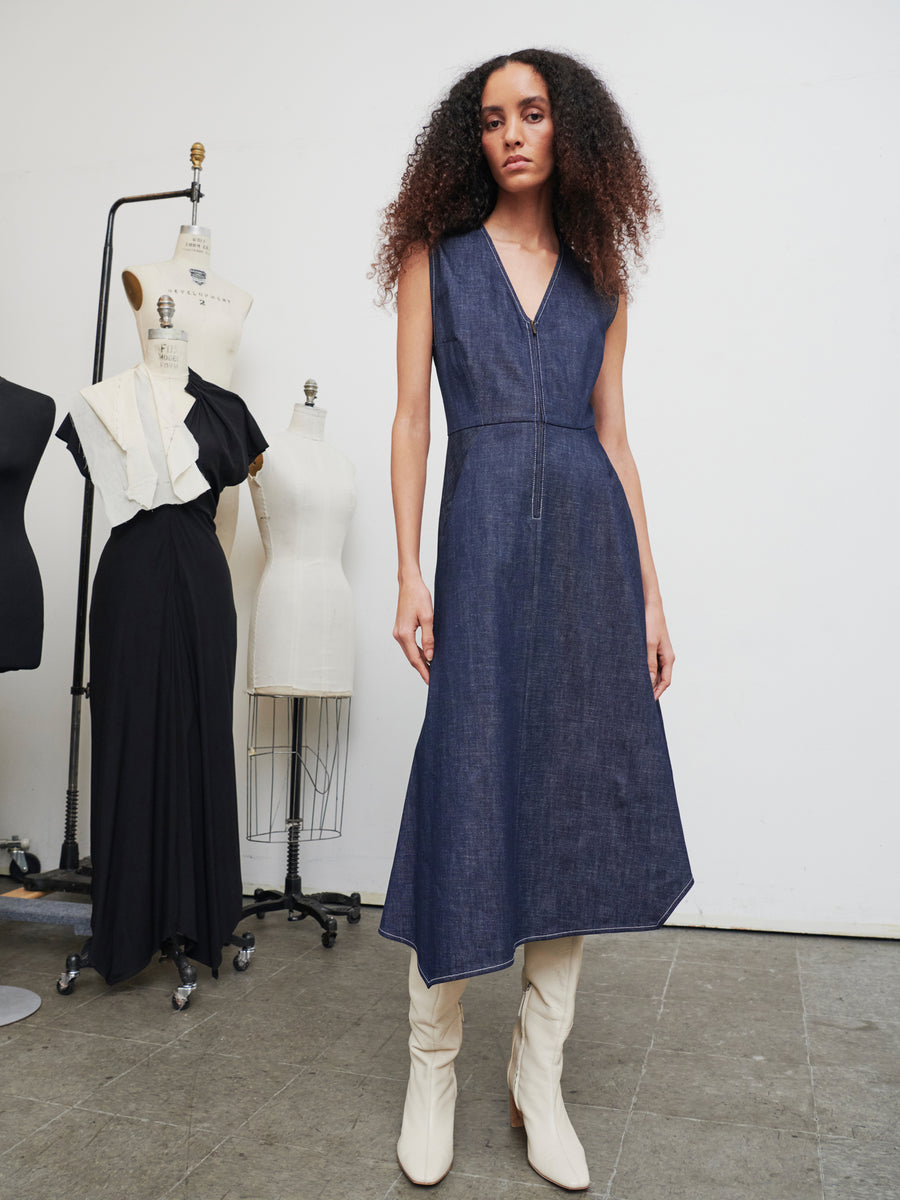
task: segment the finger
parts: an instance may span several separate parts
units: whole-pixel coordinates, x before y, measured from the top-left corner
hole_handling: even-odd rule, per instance
[[[673,668],[674,662],[672,658],[666,658],[661,660],[660,676],[665,688],[671,685],[672,680]]]
[[[426,662],[430,663],[433,656],[434,648],[433,618],[427,618],[421,622],[422,635],[421,642],[421,650]]]
[[[408,652],[404,646],[407,657],[410,663],[421,676],[426,683],[429,681],[429,668],[430,664],[425,661],[422,655],[420,648],[417,643],[413,640],[413,649]]]
[[[428,665],[423,658],[420,648],[416,640],[414,629],[405,630],[395,627],[393,635],[395,639],[399,644],[411,666],[420,674],[425,682],[429,681]]]
[[[648,644],[647,647],[647,662],[651,683],[655,689],[658,681],[659,665],[657,646]]]
[[[659,671],[654,692],[657,700],[667,688],[671,685],[674,660],[674,653],[668,648],[664,648],[660,650],[659,659]]]

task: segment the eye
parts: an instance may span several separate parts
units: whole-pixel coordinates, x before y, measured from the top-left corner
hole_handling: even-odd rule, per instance
[[[538,123],[544,119],[544,114],[538,110],[533,110],[525,114],[524,119],[526,122],[533,123]]]
[[[495,130],[501,126],[501,120],[497,117],[491,117],[484,120],[484,129],[487,131]]]

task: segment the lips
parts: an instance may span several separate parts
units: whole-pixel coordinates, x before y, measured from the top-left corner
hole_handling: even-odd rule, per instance
[[[531,161],[522,155],[513,155],[508,157],[503,164],[504,167],[514,166],[528,163]]]

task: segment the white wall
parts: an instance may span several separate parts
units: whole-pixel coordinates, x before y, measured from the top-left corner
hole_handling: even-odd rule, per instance
[[[900,933],[896,887],[897,806],[893,622],[896,607],[896,327],[896,70],[900,9],[888,2],[761,1],[752,7],[706,0],[489,5],[272,0],[254,8],[228,0],[189,0],[151,20],[146,6],[35,0],[6,8],[0,40],[0,99],[5,116],[0,185],[0,374],[55,396],[61,417],[72,390],[89,382],[100,256],[107,209],[118,196],[186,186],[188,146],[201,139],[208,149],[200,221],[214,230],[214,269],[255,294],[235,383],[269,434],[284,428],[306,375],[317,377],[332,439],[357,463],[361,502],[344,560],[357,597],[358,668],[344,838],[303,852],[305,884],[383,893],[425,691],[391,640],[395,572],[387,464],[393,397],[393,319],[374,308],[367,275],[379,209],[391,195],[415,133],[442,90],[467,66],[500,51],[540,43],[577,51],[601,70],[632,118],[658,183],[667,219],[632,308],[626,382],[632,440],[643,478],[655,551],[679,664],[664,709],[697,885],[675,919],[766,928]],[[0,675],[0,835],[27,834],[45,866],[54,865],[62,835],[81,481],[55,438],[40,465],[26,513],[46,592],[45,662],[37,672]],[[190,206],[180,201],[121,211],[114,267],[168,258]],[[244,653],[250,599],[263,558],[246,492],[232,564]],[[111,308],[107,373],[132,365],[139,353],[130,313],[116,281]],[[245,879],[277,883],[283,872],[282,850],[247,847]],[[426,528],[433,532],[444,443],[438,400]],[[236,697],[238,779],[243,792],[246,696]],[[79,834],[87,852],[87,805]]]

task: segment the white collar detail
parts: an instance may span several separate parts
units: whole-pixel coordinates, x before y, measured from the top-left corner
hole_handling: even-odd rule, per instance
[[[185,503],[208,491],[210,486],[197,465],[199,449],[196,439],[183,422],[195,401],[187,392],[158,385],[142,362],[135,367],[80,391],[80,396],[124,456],[124,480],[121,466],[113,472],[116,478],[104,477],[104,465],[110,461],[108,454],[91,454],[89,443],[97,443],[72,411],[93,480],[99,487],[112,524],[119,524],[138,509],[152,509],[160,480],[151,458],[139,412],[136,389],[138,375],[151,394],[159,427],[171,487],[179,503]],[[119,492],[118,504],[112,495]]]

